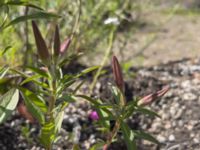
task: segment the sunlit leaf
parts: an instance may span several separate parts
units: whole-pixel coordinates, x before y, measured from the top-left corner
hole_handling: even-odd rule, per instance
[[[62,124],[64,115],[64,111],[62,111],[58,113],[55,120],[55,131],[56,133],[60,131]]]
[[[45,121],[44,115],[41,109],[34,103],[33,102],[31,99],[31,95],[30,97],[28,93],[27,95],[26,92],[23,92],[23,96],[25,104],[28,109],[28,110],[34,117],[35,118],[36,118],[42,125]]]
[[[32,103],[38,107],[42,112],[46,113],[47,111],[47,107],[45,101],[41,99],[41,98],[36,95],[31,91],[27,89],[20,87],[20,91],[22,91],[25,96],[30,99]]]
[[[4,123],[2,122],[6,121],[7,118],[10,117],[10,116],[12,112],[16,107],[19,99],[19,93],[17,89],[11,89],[11,90],[7,92],[7,93],[0,97],[0,123]]]
[[[52,146],[51,145],[53,144],[53,142],[55,139],[56,134],[55,133],[55,125],[53,121],[49,121],[51,122],[47,122],[42,126],[40,138],[41,143],[46,147],[44,148],[48,148]]]
[[[2,79],[6,74],[9,70],[9,67],[2,67],[0,70],[0,79]]]
[[[124,139],[126,143],[128,150],[136,150],[136,146],[134,138],[135,138],[134,132],[131,130],[127,124],[122,122],[121,125],[121,130],[123,134]]]

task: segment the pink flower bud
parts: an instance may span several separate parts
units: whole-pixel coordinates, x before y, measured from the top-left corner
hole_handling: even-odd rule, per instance
[[[71,42],[71,38],[67,38],[61,45],[60,52],[62,54],[64,54],[67,50],[68,49]]]
[[[116,56],[113,56],[112,59],[112,68],[115,82],[118,88],[123,92],[124,92],[124,82],[121,69],[118,61]]]
[[[168,92],[169,88],[169,86],[164,87],[162,90],[160,90],[155,93],[150,94],[144,97],[138,101],[138,105],[141,106],[145,106],[151,103],[157,99],[161,97],[166,93]]]
[[[90,111],[89,118],[94,121],[95,121],[99,120],[99,116],[97,112],[96,111],[92,111],[91,113]]]

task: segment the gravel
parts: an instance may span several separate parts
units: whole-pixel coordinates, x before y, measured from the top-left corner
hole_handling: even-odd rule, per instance
[[[160,89],[166,85],[170,85],[171,89],[163,98],[151,104],[150,108],[159,114],[162,118],[154,118],[136,113],[127,120],[130,128],[144,130],[153,135],[162,143],[159,146],[143,140],[138,140],[138,150],[199,150],[200,148],[200,79],[200,64],[198,59],[196,60],[186,60],[174,62],[146,68],[130,68],[130,74],[134,73],[134,77],[130,76],[126,78],[126,95],[129,100],[134,96],[140,97]],[[95,122],[91,121],[88,116],[92,110],[91,106],[85,101],[80,100],[75,103],[71,103],[66,109],[63,123],[63,127],[60,133],[60,137],[54,146],[54,150],[65,150],[70,149],[73,143],[81,143],[80,145],[81,149],[88,149],[92,145],[101,139],[105,140],[106,137],[97,130]],[[42,150],[42,148],[34,138],[39,134],[38,127],[37,125],[31,125],[15,112],[10,120],[0,126],[0,146],[2,150]],[[112,75],[109,69],[108,74],[99,80],[94,93],[97,94],[109,101],[108,82],[112,82]],[[120,150],[121,149],[126,149],[123,140],[119,139],[120,142],[116,142],[111,145],[110,149]],[[29,126],[33,128],[30,133],[31,137],[29,138],[23,135],[23,129]],[[84,86],[82,91],[87,91],[87,86]],[[70,137],[74,137],[72,141],[69,141]],[[70,133],[74,130],[74,134]]]

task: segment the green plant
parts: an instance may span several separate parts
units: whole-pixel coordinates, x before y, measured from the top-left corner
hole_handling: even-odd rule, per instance
[[[94,118],[95,121],[98,117],[100,125],[105,129],[103,130],[107,132],[107,141],[103,142],[103,150],[107,150],[109,146],[113,141],[117,140],[116,138],[119,131],[123,133],[122,134],[128,150],[135,150],[136,148],[136,139],[138,138],[142,138],[149,141],[159,144],[159,143],[155,138],[148,134],[142,131],[134,130],[130,129],[130,128],[126,122],[126,121],[133,113],[138,112],[152,116],[155,116],[160,117],[156,113],[144,107],[145,106],[151,103],[157,99],[158,98],[162,97],[169,89],[169,87],[166,87],[161,90],[154,93],[148,95],[140,99],[131,100],[127,101],[125,95],[125,91],[124,82],[120,66],[118,61],[116,57],[114,56],[113,55],[112,61],[112,65],[114,78],[116,86],[112,85],[111,87],[112,95],[113,98],[115,103],[110,102],[106,103],[99,99],[93,99],[84,95],[76,95],[83,98],[87,100],[92,103],[98,113],[99,117],[96,116],[96,113],[93,112],[90,116]],[[110,121],[115,120],[115,124],[112,130],[110,132],[111,126]]]
[[[19,84],[18,88],[21,92],[23,100],[19,102],[18,106],[18,110],[20,114],[28,119],[33,123],[39,123],[40,127],[41,127],[39,140],[47,150],[50,150],[52,147],[53,142],[54,142],[61,127],[65,108],[70,102],[74,102],[76,99],[75,94],[78,89],[83,83],[78,84],[78,85],[70,90],[68,89],[76,82],[78,78],[98,68],[97,66],[86,69],[81,72],[77,74],[67,74],[63,75],[61,67],[65,64],[71,62],[69,61],[77,56],[75,54],[67,55],[66,52],[69,46],[69,38],[61,44],[60,43],[59,29],[57,25],[54,36],[54,43],[53,48],[50,52],[48,49],[46,43],[41,34],[35,22],[33,20],[32,24],[37,50],[40,60],[38,63],[41,67],[32,67],[28,66],[25,68],[30,69],[31,73],[27,74],[16,69],[10,69],[14,72],[20,75],[26,79]],[[32,89],[28,88],[24,88],[23,84],[30,83],[35,85]]]

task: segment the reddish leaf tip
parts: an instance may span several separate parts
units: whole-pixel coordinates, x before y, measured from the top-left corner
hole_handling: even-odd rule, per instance
[[[57,24],[55,28],[54,41],[54,55],[57,56],[59,55],[60,51],[60,41],[59,28]]]

